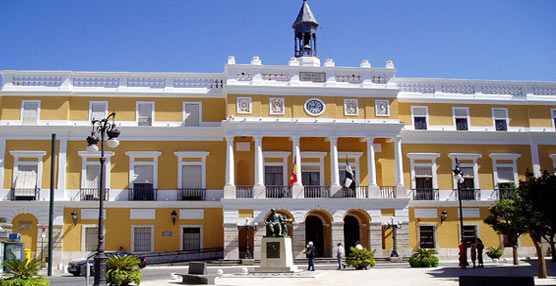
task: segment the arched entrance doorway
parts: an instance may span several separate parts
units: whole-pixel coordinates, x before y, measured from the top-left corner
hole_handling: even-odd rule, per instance
[[[347,215],[344,219],[344,237],[345,247],[348,251],[350,247],[354,247],[355,246],[357,241],[361,241],[360,229],[360,225],[359,221],[356,217],[351,215]]]
[[[325,247],[324,230],[324,226],[323,222],[321,218],[315,215],[310,215],[306,218],[305,225],[305,237],[306,245],[309,241],[313,242],[317,252],[317,257],[321,257],[325,255],[325,250],[324,245]]]
[[[31,249],[32,253],[32,258],[37,252],[37,244],[38,230],[37,226],[38,222],[37,218],[33,215],[28,213],[23,213],[18,215],[14,218],[12,222],[13,226],[12,233],[21,233],[21,240],[24,244],[26,249]]]

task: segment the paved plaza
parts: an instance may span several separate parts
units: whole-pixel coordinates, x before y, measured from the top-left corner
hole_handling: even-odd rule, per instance
[[[381,263],[369,270],[355,270],[351,269],[335,270],[334,265],[317,265],[317,270],[313,272],[288,275],[262,275],[252,274],[244,275],[237,273],[238,267],[224,267],[210,266],[210,272],[214,272],[218,269],[224,269],[224,275],[216,279],[216,285],[277,285],[282,286],[305,285],[318,286],[331,285],[335,286],[349,284],[349,286],[368,285],[428,285],[459,285],[458,277],[463,275],[476,276],[534,276],[538,273],[535,261],[530,263],[522,261],[520,265],[516,266],[508,263],[486,263],[484,268],[471,268],[464,270],[458,268],[456,262],[442,262],[439,268],[410,268],[408,263]],[[535,285],[556,285],[556,263],[547,262],[549,279],[535,279]],[[172,280],[169,275],[168,279],[145,281],[140,284],[145,286],[174,285],[180,285],[181,279]],[[187,273],[187,267],[160,267],[167,268],[168,272]],[[253,266],[248,269],[253,270]]]

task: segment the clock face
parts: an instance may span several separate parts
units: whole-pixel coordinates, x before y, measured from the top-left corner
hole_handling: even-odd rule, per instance
[[[322,100],[315,98],[313,98],[306,101],[304,107],[306,112],[311,115],[316,116],[317,116],[323,113],[325,109],[325,104]]]

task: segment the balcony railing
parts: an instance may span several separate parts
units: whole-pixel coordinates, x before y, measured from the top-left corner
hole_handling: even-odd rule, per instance
[[[18,188],[12,187],[11,190],[11,200],[25,200],[29,201],[34,200],[39,200],[40,198],[40,188]]]
[[[342,197],[345,198],[367,198],[367,194],[368,186],[356,186],[355,189],[351,189],[345,186],[343,186],[342,189]]]
[[[100,200],[100,193],[99,188],[81,188],[80,191],[80,200],[83,201],[95,201]],[[105,190],[104,199],[103,197],[104,200],[108,200],[109,196],[109,190],[107,187]]]
[[[240,185],[236,186],[236,198],[253,198],[253,186],[251,185]]]
[[[462,188],[461,190],[460,188],[461,196],[461,200],[480,200],[480,189],[466,188]],[[456,189],[455,191],[456,195],[456,199],[458,195],[458,190]]]
[[[383,198],[396,198],[396,186],[379,186],[380,190],[380,197]]]
[[[509,199],[511,199],[512,196],[515,191],[515,189],[513,188],[497,188],[495,189],[496,195],[498,200]]]
[[[266,187],[265,185],[265,190],[266,198],[292,198],[291,190],[287,186],[277,185],[267,185]]]
[[[128,194],[128,200],[133,201],[156,201],[157,199],[157,189],[146,189],[142,188],[140,189],[136,189],[130,188]]]
[[[329,198],[330,187],[328,186],[319,186],[307,185],[309,186],[304,186],[304,197],[307,198]]]
[[[182,188],[177,190],[177,200],[185,201],[188,200],[192,200],[201,201],[206,199],[206,188]]]
[[[439,196],[438,189],[426,188],[421,188],[417,189],[413,189],[413,199],[416,200],[438,200]]]

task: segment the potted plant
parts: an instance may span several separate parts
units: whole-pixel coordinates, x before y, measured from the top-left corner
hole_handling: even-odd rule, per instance
[[[439,258],[433,255],[438,254],[437,250],[431,249],[420,248],[416,248],[412,251],[414,252],[410,258],[409,261],[411,267],[437,267],[439,263]]]
[[[6,279],[0,279],[0,286],[46,286],[50,285],[50,281],[44,278],[40,275],[38,273],[42,264],[40,260],[36,259],[29,260],[25,259],[24,261],[18,260],[13,260],[5,261],[4,264],[5,267],[10,268],[4,273],[9,277]]]
[[[370,267],[374,267],[376,263],[374,256],[374,252],[371,251],[365,248],[361,249],[358,249],[354,247],[350,247],[350,251],[351,251],[350,255],[346,259],[346,264],[350,266],[354,267],[359,270],[362,269],[367,269],[370,265]]]
[[[499,258],[503,255],[503,252],[501,247],[488,247],[485,252],[487,256],[493,260],[493,262],[497,262]]]
[[[114,255],[107,258],[107,282],[113,285],[120,286],[125,285],[129,285],[133,282],[137,285],[139,285],[142,279],[142,275],[140,271],[139,264],[140,262],[137,256],[133,255],[125,256]]]

